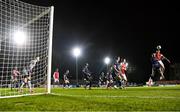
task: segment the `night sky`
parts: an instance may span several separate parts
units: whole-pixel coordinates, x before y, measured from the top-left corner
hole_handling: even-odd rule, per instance
[[[90,69],[94,74],[98,74],[104,70],[105,66],[103,60],[105,56],[109,56],[112,58],[119,56],[127,59],[129,65],[136,68],[135,72],[130,74],[132,81],[138,82],[143,82],[148,79],[151,72],[151,64],[150,59],[151,55],[155,50],[156,45],[162,45],[162,52],[165,56],[171,60],[172,64],[180,62],[179,48],[179,44],[178,37],[180,36],[179,31],[180,24],[179,20],[180,20],[178,8],[178,4],[170,1],[143,1],[131,0],[133,1],[125,0],[98,1],[86,0],[21,0],[26,2],[38,5],[49,6],[53,5],[55,7],[54,20],[53,48],[53,72],[57,66],[60,70],[60,74],[64,73],[66,69],[69,69],[72,75],[75,76],[75,59],[72,55],[71,51],[74,46],[78,45],[82,47],[83,51],[81,58],[80,56],[78,61],[79,65],[79,73],[81,77],[81,68],[87,61],[90,65]],[[165,63],[167,71],[170,67]]]

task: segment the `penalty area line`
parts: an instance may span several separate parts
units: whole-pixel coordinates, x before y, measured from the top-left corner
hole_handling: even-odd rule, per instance
[[[64,94],[50,93],[53,95],[61,96],[76,97],[82,97],[86,98],[87,96],[87,98],[91,97],[100,98],[134,98],[149,99],[157,99],[155,98],[164,99],[178,99],[176,98],[180,99],[180,97],[175,97],[171,96],[173,97],[163,96],[122,96],[108,95],[74,95]]]

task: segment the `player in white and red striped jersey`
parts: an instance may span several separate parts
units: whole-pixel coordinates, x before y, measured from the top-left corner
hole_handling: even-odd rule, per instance
[[[126,59],[124,59],[123,62],[120,63],[120,74],[123,80],[127,81],[126,72],[128,64],[126,61]]]
[[[124,88],[127,82],[126,71],[127,71],[128,63],[127,64],[126,59],[124,59],[120,64],[120,74],[122,86],[120,87]]]
[[[161,55],[160,49],[161,51],[161,46],[159,45],[158,44],[157,49],[155,53],[153,53],[152,58],[152,76],[154,76],[154,72],[157,68],[159,70],[161,75],[160,80],[165,78],[164,75],[165,67],[162,61],[163,60],[165,60],[170,63],[170,60],[166,58],[162,53]]]
[[[57,68],[53,75],[54,80],[54,84],[58,83],[59,85],[59,69]]]
[[[17,69],[17,68],[16,66],[13,70],[12,74],[12,78],[14,81],[18,81],[17,80],[18,75],[20,75],[20,73]]]
[[[12,82],[11,87],[11,91],[13,86],[14,89],[15,88],[18,86],[18,77],[20,74],[20,73],[17,68],[18,67],[14,67],[13,71],[12,72],[12,76],[11,77],[12,81],[11,84]]]

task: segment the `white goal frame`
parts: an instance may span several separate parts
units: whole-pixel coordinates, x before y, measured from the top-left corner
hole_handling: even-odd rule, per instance
[[[52,60],[52,53],[53,37],[53,29],[54,13],[54,6],[50,6],[52,7],[48,7],[50,8],[38,16],[34,18],[26,24],[24,25],[26,25],[30,24],[42,17],[48,13],[49,13],[50,17],[49,15],[49,38],[47,38],[48,42],[47,43],[48,51],[46,52],[48,52],[47,56],[48,54],[47,65],[47,69],[46,69],[47,71],[46,74],[47,72],[46,76],[47,80],[46,80],[47,82],[45,86],[46,91],[43,93],[35,93],[29,94],[31,93],[25,94],[19,94],[11,96],[0,96],[0,100],[2,98],[8,98],[19,97],[23,96],[36,95],[47,94],[51,94],[51,76]],[[0,49],[1,51],[1,47]]]

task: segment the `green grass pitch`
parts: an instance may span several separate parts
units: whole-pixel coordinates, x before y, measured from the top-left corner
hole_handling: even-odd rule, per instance
[[[56,88],[52,89],[52,94],[42,95],[28,96],[13,98],[6,98],[0,99],[0,111],[180,111],[180,86],[174,86],[172,87],[129,87],[125,89],[121,90],[122,89],[110,89],[108,90],[104,88],[94,88],[91,90],[86,90],[82,88],[72,88],[68,89]]]

